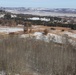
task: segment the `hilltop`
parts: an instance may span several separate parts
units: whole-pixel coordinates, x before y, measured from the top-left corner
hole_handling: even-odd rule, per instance
[[[20,14],[30,14],[35,15],[48,16],[72,16],[76,17],[76,9],[70,8],[36,8],[28,7],[30,8],[22,7],[0,7],[0,11],[1,10],[7,11],[13,13],[18,14],[22,13]]]

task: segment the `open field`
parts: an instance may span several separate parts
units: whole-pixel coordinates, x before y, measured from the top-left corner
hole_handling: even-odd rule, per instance
[[[75,31],[70,29],[71,28],[56,27],[40,26],[42,25],[36,26],[32,25],[32,27],[30,28],[29,26],[27,33],[24,33],[23,26],[17,26],[13,27],[1,26],[0,29],[0,74],[9,75],[75,75],[76,73],[76,56],[75,58],[76,52],[76,36]],[[47,34],[44,34],[45,30],[47,30]],[[29,32],[30,30],[31,29],[31,32]],[[68,36],[64,35],[67,34]],[[16,35],[15,37],[15,33]],[[6,37],[3,37],[4,36]]]
[[[76,43],[76,35],[75,31],[70,29],[71,28],[59,27],[52,27],[37,25],[39,26],[34,25],[36,26],[32,25],[32,27],[29,27],[26,33],[24,33],[23,26],[19,27],[21,26],[11,27],[3,26],[5,27],[1,26],[0,29],[0,38],[8,38],[8,36],[12,36],[16,35],[21,38],[28,38],[29,37],[34,38],[38,40],[44,40],[46,42],[50,42],[51,41],[62,44],[63,42],[64,44],[64,41],[62,41],[66,39],[62,37],[67,36],[69,41],[69,43],[72,43],[70,44],[75,45]],[[48,34],[43,34],[46,32]]]
[[[46,31],[51,34],[62,35],[66,34],[71,37],[74,38],[76,38],[76,30],[71,30],[70,28],[60,27],[54,27],[50,26],[52,27],[47,26],[43,26],[39,25],[35,26],[37,25],[34,26],[33,24],[32,26],[28,28],[28,30],[26,34],[34,34],[36,32],[44,32],[44,30],[48,30]],[[14,34],[19,33],[17,34],[21,33],[19,34],[24,34],[24,27],[22,26],[9,27],[7,26],[0,26],[0,34],[5,34],[9,35],[11,33],[16,33]],[[31,28],[31,32],[30,30]]]

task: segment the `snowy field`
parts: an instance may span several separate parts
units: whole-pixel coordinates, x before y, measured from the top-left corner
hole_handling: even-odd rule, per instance
[[[37,40],[45,40],[43,41],[48,42],[52,41],[58,43],[66,43],[66,41],[67,41],[73,45],[76,45],[76,40],[71,39],[74,38],[76,39],[76,34],[75,34],[68,32],[67,33],[65,32],[62,36],[60,35],[49,33],[47,35],[43,35],[43,33],[39,32],[35,32],[34,35]],[[63,38],[64,34],[67,34],[69,38],[70,36],[71,38],[70,40],[68,37],[68,41],[64,36]]]
[[[63,35],[52,34],[54,33],[49,33],[46,35],[43,34],[43,32],[35,32],[35,33],[31,35],[29,34],[24,34],[20,35],[20,38],[25,38],[32,37],[36,39],[37,40],[41,40],[47,42],[51,42],[52,41],[58,43],[62,43],[60,44],[65,43],[67,42],[65,41],[67,41],[73,45],[76,45],[76,40],[74,40],[72,39],[75,38],[76,39],[76,34],[73,34],[69,32],[65,33],[61,34]],[[65,36],[66,33],[68,36],[68,37],[72,37],[67,39]],[[70,34],[71,34],[71,35],[70,36]]]
[[[66,42],[64,40],[66,39],[62,37],[66,34],[67,34],[69,38],[70,37],[76,39],[76,34],[75,33],[67,32],[69,31],[65,31],[61,34],[63,35],[53,34],[55,33],[49,33],[46,35],[45,35],[41,32],[34,32],[32,35],[33,36],[38,40],[45,40],[43,41],[48,42],[53,41],[57,43],[61,43]],[[0,33],[4,33],[8,34],[12,32],[16,32],[23,31],[23,28],[13,27],[0,27]],[[31,36],[31,35],[27,34],[23,34],[19,36],[22,38],[25,38]],[[69,39],[69,42],[71,43],[75,42],[73,43],[76,43],[76,40]]]
[[[76,38],[76,34],[75,33],[71,33],[71,32],[66,31],[62,34],[67,34],[69,37]]]
[[[0,33],[8,33],[6,34],[13,32],[23,31],[23,28],[11,27],[0,27]]]
[[[76,14],[66,13],[62,13],[50,12],[42,12],[38,11],[40,12],[36,11],[26,11],[22,12],[15,10],[6,10],[9,12],[17,14],[30,14],[34,15],[47,16],[63,16],[72,17],[76,17]]]

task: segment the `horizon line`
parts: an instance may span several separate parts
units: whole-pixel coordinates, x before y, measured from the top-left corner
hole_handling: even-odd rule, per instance
[[[76,8],[64,7],[32,7],[20,6],[0,6],[1,9],[1,7],[4,8],[43,8],[56,9],[76,9]]]

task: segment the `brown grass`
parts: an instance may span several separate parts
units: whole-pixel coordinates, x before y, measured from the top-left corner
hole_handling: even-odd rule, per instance
[[[43,41],[36,41],[38,40],[27,38],[29,39],[23,39],[19,38],[16,36],[14,37],[9,37],[6,39],[1,40],[0,43],[0,71],[2,71],[2,70],[6,72],[6,74],[15,75],[15,74],[26,75],[33,75],[33,73],[35,73],[39,75],[51,75],[49,74],[54,75],[75,75],[76,73],[76,47],[71,45],[68,41],[67,39],[66,42],[64,45],[55,44],[55,43],[51,41],[50,43],[47,43]]]

